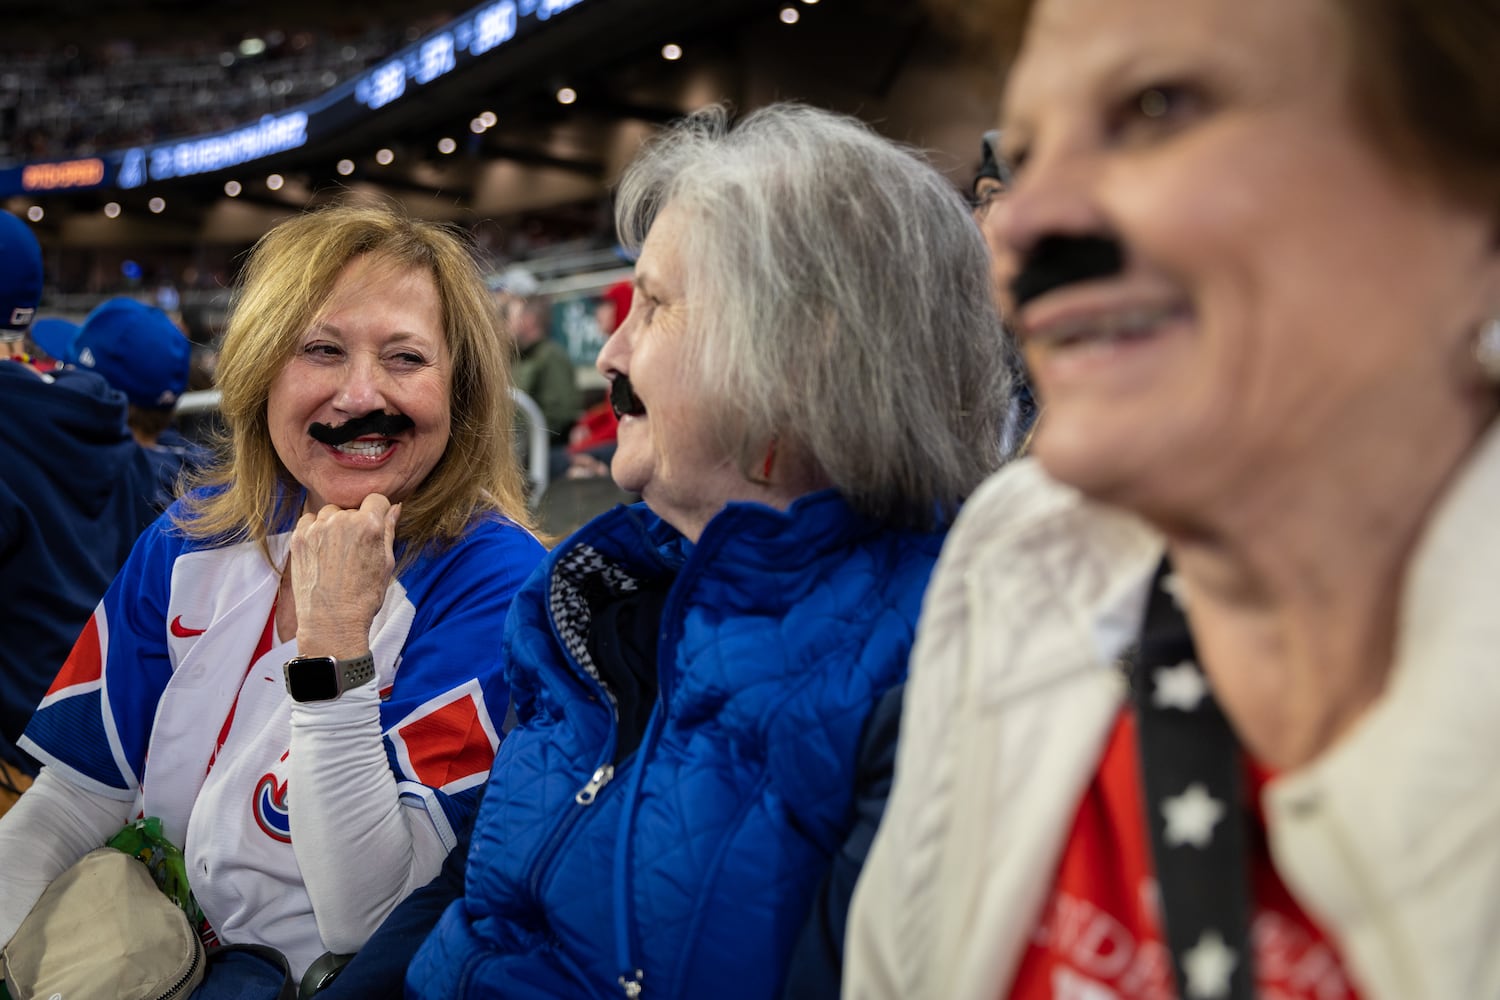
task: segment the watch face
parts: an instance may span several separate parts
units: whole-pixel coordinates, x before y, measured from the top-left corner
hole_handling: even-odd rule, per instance
[[[330,700],[339,696],[336,660],[331,657],[296,658],[287,664],[288,687],[293,699],[300,702]]]

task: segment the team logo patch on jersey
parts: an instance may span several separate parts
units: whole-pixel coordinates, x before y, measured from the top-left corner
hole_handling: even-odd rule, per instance
[[[259,781],[254,789],[252,810],[257,824],[266,835],[281,843],[291,843],[286,781],[278,781],[275,773],[267,773]]]
[[[471,680],[418,707],[389,733],[402,769],[419,783],[448,794],[454,794],[482,783],[487,777],[500,740],[484,702],[482,689],[476,680]]]

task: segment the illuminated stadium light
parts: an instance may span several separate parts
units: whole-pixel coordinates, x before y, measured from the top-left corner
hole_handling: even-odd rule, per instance
[[[661,53],[662,58],[668,61],[677,61],[682,57],[683,53],[682,47],[674,43],[670,43],[663,46]]]
[[[27,211],[27,218],[32,222],[39,222],[44,218],[45,214],[44,209],[39,205],[31,205]]]
[[[151,212],[155,214],[159,214],[164,211],[166,204],[163,198],[159,197],[152,197],[148,203],[148,207]]]
[[[480,114],[479,119],[487,128],[493,128],[498,122],[498,117],[493,111],[485,111]]]
[[[804,4],[809,6],[816,5],[820,0],[801,0]]]
[[[336,171],[343,176],[347,176],[353,173],[355,165],[352,160],[346,158],[338,161],[336,165]]]
[[[394,154],[392,150],[388,148],[381,148],[376,152],[375,157],[376,162],[383,166],[391,164],[394,159]]]
[[[452,137],[442,137],[437,144],[437,148],[441,154],[447,155],[451,154],[457,149],[457,143]]]
[[[284,179],[281,174],[273,173],[266,178],[266,184],[267,188],[273,191],[280,190],[284,184]]]
[[[116,202],[111,201],[103,207],[103,214],[110,219],[116,219],[121,213],[121,206]]]
[[[249,57],[261,54],[266,50],[266,43],[262,39],[254,37],[250,37],[241,41],[239,45],[239,51],[241,55]]]
[[[570,105],[576,102],[578,96],[576,91],[570,87],[561,87],[556,94],[556,99],[558,103],[565,105]]]
[[[476,135],[483,134],[487,129],[481,118],[476,117],[470,121],[469,128],[471,132]]]
[[[242,187],[239,181],[235,180],[228,180],[224,186],[224,192],[229,197],[236,197],[241,193]]]
[[[795,8],[789,7],[784,7],[780,12],[779,17],[782,22],[789,25],[796,24],[800,19],[800,14]]]

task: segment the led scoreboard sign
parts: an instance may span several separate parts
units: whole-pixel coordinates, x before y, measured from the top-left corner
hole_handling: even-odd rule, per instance
[[[123,188],[137,187],[151,180],[163,180],[209,172],[235,166],[266,156],[300,147],[308,141],[310,116],[304,109],[277,115],[267,115],[255,124],[204,138],[198,138],[128,150],[124,155],[117,172],[116,183]]]
[[[590,0],[498,0],[473,9],[357,77],[288,111],[263,116],[259,121],[222,132],[144,146],[85,159],[40,163],[0,170],[0,195],[106,186],[136,188],[150,182],[197,175],[239,166],[261,158],[299,148],[312,140],[326,138],[412,92],[488,56],[562,12]]]
[[[104,182],[106,166],[103,160],[97,157],[89,157],[73,160],[29,165],[21,169],[21,184],[24,191],[45,191],[98,186]]]

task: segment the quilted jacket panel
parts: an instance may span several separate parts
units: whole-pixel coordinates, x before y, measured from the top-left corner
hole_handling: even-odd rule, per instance
[[[502,744],[475,829],[464,900],[450,908],[410,969],[409,983],[419,996],[626,997],[620,974],[641,971],[642,997],[770,998],[778,995],[787,960],[819,879],[852,823],[853,766],[863,724],[881,693],[903,679],[921,599],[944,533],[896,532],[863,519],[831,490],[802,499],[785,514],[759,505],[730,505],[692,547],[642,505],[603,514],[555,550],[516,598],[505,638],[519,725]],[[621,762],[587,805],[578,793],[614,755],[616,714],[583,642],[592,608],[644,582],[669,585],[657,658],[659,697],[641,746]]]

